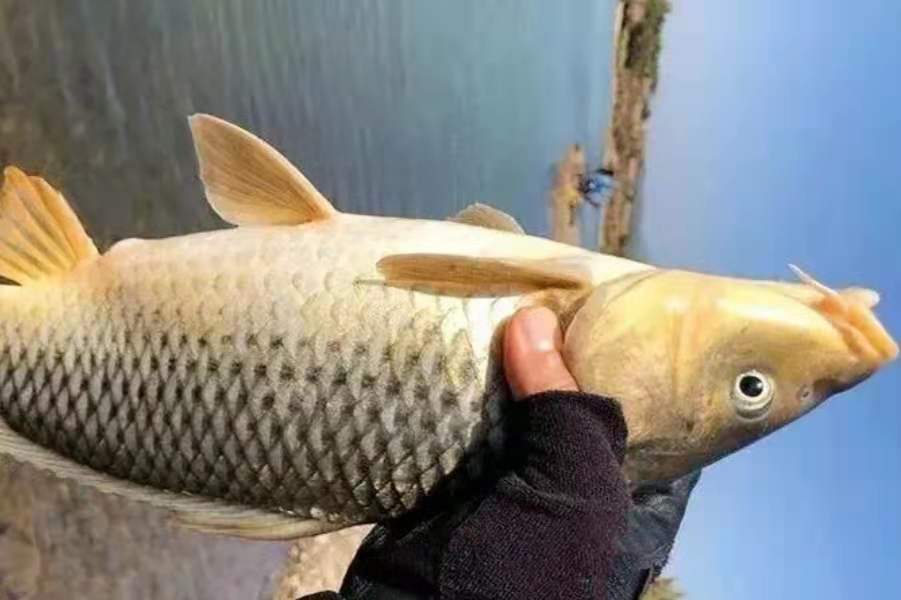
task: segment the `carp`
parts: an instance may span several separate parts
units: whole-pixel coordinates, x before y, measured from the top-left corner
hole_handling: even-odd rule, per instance
[[[340,213],[283,155],[251,133],[213,116],[195,115],[189,119],[206,195],[213,210],[234,227],[162,239],[121,241],[100,254],[64,197],[46,181],[9,166],[0,198],[0,274],[13,283],[0,286],[0,453],[103,491],[168,509],[187,528],[254,539],[294,539],[404,514],[445,484],[478,480],[503,460],[511,434],[510,392],[502,373],[500,342],[505,321],[520,307],[546,305],[559,314],[564,334],[564,357],[581,389],[620,400],[629,432],[624,474],[632,484],[669,480],[716,461],[800,417],[834,394],[853,386],[896,357],[899,349],[872,312],[879,295],[864,288],[831,289],[798,270],[800,282],[759,281],[664,269],[527,235],[510,215],[475,204],[446,222]]]

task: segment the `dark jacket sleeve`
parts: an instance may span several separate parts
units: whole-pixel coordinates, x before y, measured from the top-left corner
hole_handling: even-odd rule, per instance
[[[624,531],[630,499],[621,471],[626,435],[625,424],[618,403],[598,396],[575,392],[547,392],[514,403],[517,435],[512,446],[510,467],[479,494],[450,506],[426,509],[376,527],[360,548],[348,571],[340,595],[318,597],[352,600],[444,598],[478,599],[537,598],[595,599],[603,596],[617,537]]]
[[[627,532],[620,537],[607,586],[606,600],[637,600],[654,580],[660,575],[667,563],[686,510],[690,496],[702,473],[697,470],[672,482],[648,484],[632,490],[632,507],[627,518]]]

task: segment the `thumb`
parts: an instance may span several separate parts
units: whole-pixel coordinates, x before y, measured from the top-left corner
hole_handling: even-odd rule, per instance
[[[544,307],[521,309],[511,318],[506,328],[504,342],[504,365],[506,376],[516,399],[551,390],[579,391],[576,382],[566,367],[560,352],[562,345],[562,335],[556,315],[550,310]]]

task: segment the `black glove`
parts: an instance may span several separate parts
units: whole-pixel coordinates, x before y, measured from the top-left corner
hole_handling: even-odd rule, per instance
[[[633,505],[628,515],[628,532],[618,540],[612,566],[606,585],[606,600],[638,600],[661,572],[667,563],[691,493],[701,475],[701,471],[696,471],[668,485],[639,488],[633,494]],[[383,588],[378,578],[368,579],[360,573],[350,573],[345,583],[346,600],[380,600],[397,599],[401,600],[425,597],[413,595],[403,596],[390,587]],[[362,546],[372,552],[378,552],[381,547],[391,542],[391,532],[383,526],[375,527]],[[316,600],[345,600],[337,594],[328,591],[327,595],[315,596]]]

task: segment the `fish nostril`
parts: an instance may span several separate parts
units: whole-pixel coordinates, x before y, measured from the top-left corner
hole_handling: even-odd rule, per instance
[[[816,386],[806,384],[801,386],[797,395],[802,411],[810,410],[812,408],[817,404],[816,398],[821,395],[816,393]]]

